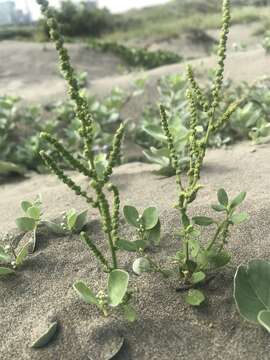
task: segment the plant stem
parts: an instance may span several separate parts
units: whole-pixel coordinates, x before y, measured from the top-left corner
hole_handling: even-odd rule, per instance
[[[109,232],[108,235],[108,240],[111,252],[112,259],[113,269],[117,269],[118,266],[117,261],[116,253],[115,248],[111,234],[111,232]]]

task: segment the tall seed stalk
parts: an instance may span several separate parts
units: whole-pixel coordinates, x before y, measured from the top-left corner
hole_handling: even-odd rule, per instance
[[[118,268],[116,249],[115,244],[118,239],[119,215],[120,200],[118,188],[109,181],[120,154],[124,131],[124,124],[120,125],[114,136],[112,147],[108,157],[108,161],[102,175],[97,167],[93,148],[94,142],[94,120],[89,110],[87,98],[81,94],[74,70],[71,64],[67,49],[64,46],[64,40],[60,33],[58,24],[55,18],[47,0],[37,0],[42,12],[46,19],[49,30],[50,38],[54,43],[58,53],[60,70],[68,86],[68,93],[71,99],[74,103],[76,116],[80,121],[81,126],[78,132],[83,141],[84,149],[82,160],[76,158],[54,137],[47,133],[41,133],[41,138],[53,147],[58,155],[63,158],[70,164],[72,169],[77,170],[90,179],[90,186],[93,190],[95,197],[91,196],[72,180],[48,153],[41,151],[40,154],[45,163],[57,177],[79,196],[83,197],[87,203],[98,209],[102,222],[102,229],[106,235],[108,244],[111,254],[111,261],[107,260],[102,253],[92,241],[87,234],[82,233],[81,236],[99,262],[104,266],[106,271],[109,272]],[[105,192],[106,188],[113,194],[113,204],[111,208]]]
[[[190,268],[190,248],[189,250],[190,231],[192,222],[188,212],[190,204],[195,200],[198,192],[202,186],[199,182],[203,163],[210,136],[230,120],[231,116],[236,110],[242,101],[233,102],[221,116],[217,114],[217,109],[220,103],[221,90],[223,82],[224,66],[226,55],[226,49],[230,23],[230,0],[223,0],[223,10],[222,27],[218,51],[218,64],[213,82],[211,93],[210,100],[204,95],[195,79],[191,66],[187,66],[187,76],[189,83],[189,87],[186,94],[189,106],[190,121],[189,122],[190,133],[188,141],[188,147],[190,158],[189,168],[187,178],[183,180],[179,157],[176,150],[173,136],[169,128],[168,121],[168,117],[164,106],[160,105],[161,122],[163,130],[166,136],[171,161],[176,173],[176,180],[179,190],[178,204],[177,205],[180,211],[182,230],[184,261],[179,267],[179,271],[185,278],[189,278],[192,272]],[[203,135],[198,131],[199,127],[199,119],[198,112],[203,111],[207,116],[207,120],[204,129]],[[210,242],[208,249],[212,247],[221,232],[222,227]]]

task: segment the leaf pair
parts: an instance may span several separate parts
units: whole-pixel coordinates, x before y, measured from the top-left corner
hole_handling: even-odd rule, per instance
[[[144,249],[151,244],[158,245],[160,241],[161,231],[161,224],[159,218],[157,208],[153,207],[146,208],[141,216],[136,208],[132,206],[124,206],[123,212],[126,220],[129,224],[137,229],[140,235],[140,239],[135,242],[131,242],[124,240],[119,242],[118,245],[122,250],[133,251],[137,251],[140,249]]]
[[[20,230],[25,232],[34,230],[37,226],[40,221],[41,215],[41,200],[39,199],[32,203],[28,201],[22,201],[21,203],[21,207],[24,212],[27,215],[16,219],[16,223],[18,227]]]
[[[100,310],[104,310],[104,306],[108,306],[114,308],[118,306],[123,305],[123,309],[124,313],[129,320],[134,319],[134,314],[130,306],[123,301],[127,293],[129,281],[129,275],[125,270],[116,269],[111,271],[108,278],[106,300],[104,305],[104,299],[102,299],[91,290],[84,282],[80,281],[74,283],[73,287],[76,292],[82,300],[89,304],[97,306]]]
[[[136,208],[132,206],[125,206],[123,210],[125,218],[129,224],[137,228],[139,228],[141,224],[143,226],[145,230],[150,230],[154,228],[157,225],[159,218],[157,210],[155,207],[150,207],[145,209],[142,215],[143,216],[140,216]]]
[[[82,231],[85,226],[87,222],[87,210],[84,211],[80,213],[78,213],[73,209],[67,213],[66,221],[68,230],[69,230],[75,233],[79,233]]]

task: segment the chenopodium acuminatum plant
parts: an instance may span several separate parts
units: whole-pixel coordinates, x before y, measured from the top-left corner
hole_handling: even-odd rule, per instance
[[[141,215],[139,212],[134,206],[126,205],[123,209],[124,216],[127,223],[136,229],[136,239],[133,241],[123,239],[119,239],[116,244],[119,249],[122,250],[135,253],[140,256],[133,262],[133,272],[138,275],[140,275],[144,272],[159,272],[166,277],[167,275],[166,271],[161,268],[146,252],[151,246],[159,246],[161,235],[161,223],[159,217],[158,210],[154,207],[149,207],[145,209]]]
[[[169,128],[166,108],[161,104],[160,108],[162,128],[167,139],[167,145],[170,153],[171,163],[175,170],[177,186],[179,190],[178,201],[176,207],[180,211],[181,227],[179,233],[182,244],[181,248],[173,259],[176,263],[182,285],[179,290],[189,290],[185,300],[190,304],[198,307],[205,299],[203,292],[197,289],[206,281],[214,270],[227,264],[230,260],[230,256],[224,248],[228,240],[230,227],[247,219],[247,213],[235,213],[236,207],[244,200],[246,193],[242,192],[230,202],[227,193],[222,188],[218,192],[219,204],[213,206],[214,210],[224,214],[224,219],[220,220],[199,216],[192,218],[189,213],[190,204],[197,198],[199,190],[203,187],[200,183],[201,171],[210,135],[217,131],[230,120],[231,115],[236,111],[242,100],[233,102],[220,117],[217,110],[221,101],[221,89],[223,84],[224,64],[226,56],[226,47],[230,23],[230,0],[223,0],[223,19],[218,54],[218,64],[212,86],[210,99],[204,95],[194,77],[192,68],[188,65],[187,74],[189,85],[186,95],[188,102],[190,120],[189,125],[188,149],[190,159],[187,177],[183,176],[180,164],[180,160],[176,150],[174,138]],[[201,234],[196,225],[203,226],[216,226],[213,236],[204,247],[201,240]],[[199,112],[204,112],[207,119],[203,130],[199,128]]]
[[[31,239],[29,243],[29,252],[30,250],[30,244],[31,246],[31,252],[34,252],[36,248],[36,241],[37,231],[38,227],[42,224],[42,208],[41,210],[42,202],[41,195],[39,195],[33,202],[26,200],[22,201],[21,203],[21,207],[24,213],[24,216],[16,219],[16,224],[19,229],[24,232],[31,232]]]
[[[3,277],[8,275],[15,274],[16,270],[22,266],[30,252],[31,243],[29,240],[28,242],[18,249],[11,244],[10,243],[4,246],[0,246],[0,277]]]
[[[41,151],[40,155],[46,164],[56,176],[74,192],[99,212],[102,223],[102,228],[105,235],[110,253],[110,260],[106,257],[86,232],[81,233],[81,237],[104,270],[108,275],[108,288],[106,292],[102,292],[95,295],[93,291],[84,283],[80,281],[74,284],[74,288],[79,295],[88,303],[95,305],[107,315],[111,309],[120,308],[128,320],[134,320],[135,316],[135,312],[130,303],[131,297],[131,292],[128,287],[129,279],[129,274],[118,267],[117,253],[118,249],[115,244],[119,238],[119,215],[120,201],[119,192],[117,186],[111,183],[110,180],[113,170],[120,156],[122,139],[124,134],[124,126],[122,123],[115,133],[112,146],[107,160],[101,167],[94,150],[95,130],[95,122],[89,110],[88,102],[86,96],[80,90],[67,50],[64,46],[63,38],[60,33],[58,24],[49,5],[48,1],[44,0],[37,0],[37,3],[41,6],[41,10],[47,21],[51,40],[54,42],[59,58],[59,63],[61,72],[68,85],[68,92],[71,99],[74,103],[76,116],[80,122],[81,126],[78,132],[84,144],[84,152],[80,159],[73,156],[63,144],[54,137],[45,132],[40,135],[54,150],[70,164],[71,168],[78,171],[89,179],[89,184],[94,193],[94,196],[89,195],[81,186],[73,181],[46,151]],[[108,193],[112,193],[112,206],[110,205]]]

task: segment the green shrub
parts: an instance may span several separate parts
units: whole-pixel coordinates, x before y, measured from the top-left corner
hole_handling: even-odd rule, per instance
[[[150,69],[169,64],[178,63],[183,59],[178,55],[169,51],[160,50],[156,51],[150,51],[146,49],[140,48],[128,47],[124,45],[114,42],[90,41],[90,47],[100,50],[103,52],[109,52],[114,54],[118,56],[125,61],[127,65],[135,67],[143,67],[146,69]]]

